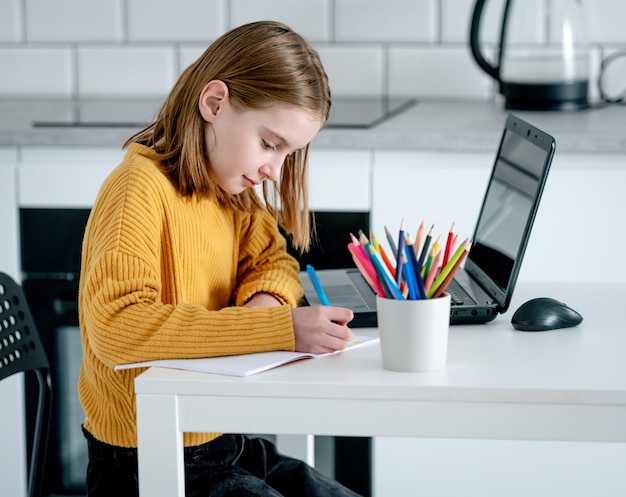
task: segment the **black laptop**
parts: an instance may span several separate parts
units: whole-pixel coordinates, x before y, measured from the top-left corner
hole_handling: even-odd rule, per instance
[[[500,144],[472,239],[473,243],[463,268],[459,269],[448,288],[452,300],[450,324],[467,324],[488,322],[507,310],[511,300],[533,224],[555,149],[555,141],[553,137],[510,113],[506,121]],[[317,270],[318,276],[332,305],[352,308],[355,314],[351,327],[377,326],[375,294],[356,268],[341,269]],[[320,302],[305,271],[300,276],[304,287],[306,303],[317,306]]]

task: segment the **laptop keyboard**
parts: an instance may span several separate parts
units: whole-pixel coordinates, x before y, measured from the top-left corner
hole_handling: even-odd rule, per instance
[[[453,280],[446,291],[451,297],[451,306],[468,305],[476,305],[475,301],[464,289],[456,280]]]
[[[446,292],[449,293],[451,298],[451,305],[461,305],[464,303],[462,298],[460,298],[456,292],[449,290]]]

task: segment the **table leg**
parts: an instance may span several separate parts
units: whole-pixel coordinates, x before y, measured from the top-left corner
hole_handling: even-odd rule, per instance
[[[315,460],[314,435],[276,435],[276,445],[279,451],[285,455],[299,459],[314,467],[315,465]]]
[[[138,462],[139,492],[141,497],[151,497],[173,496],[185,497],[183,434],[179,428],[177,397],[173,395],[162,395],[138,394],[136,398],[137,408],[138,444]]]

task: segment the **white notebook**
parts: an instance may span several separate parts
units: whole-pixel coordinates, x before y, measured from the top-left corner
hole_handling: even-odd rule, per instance
[[[243,377],[252,375],[290,363],[304,359],[316,358],[343,352],[365,344],[378,342],[378,337],[360,336],[355,336],[344,351],[329,353],[318,354],[284,351],[277,351],[238,355],[191,359],[166,359],[119,365],[114,370],[120,370],[154,366],[175,369]]]

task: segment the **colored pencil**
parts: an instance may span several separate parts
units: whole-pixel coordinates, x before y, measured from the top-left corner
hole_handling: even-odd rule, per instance
[[[384,296],[388,298],[394,298],[392,289],[389,286],[387,280],[384,276],[387,272],[382,262],[379,264],[378,252],[376,252],[368,238],[362,230],[359,230],[359,242],[363,248],[363,249],[375,272],[375,277],[383,291]]]
[[[453,222],[447,236],[447,239],[445,247],[443,256],[442,267],[445,267],[449,260],[452,250],[453,246],[453,242],[455,234],[455,223]]]
[[[455,264],[453,268],[434,294],[433,294],[432,298],[437,298],[444,294],[446,290],[453,278],[455,273],[461,265],[468,254],[469,250],[464,250],[461,255],[461,256]]]
[[[327,306],[331,305],[321,283],[312,265],[308,264],[306,266],[306,270],[322,305]]]
[[[404,253],[405,264],[402,266],[404,277],[407,283],[408,291],[408,295],[410,300],[417,300],[421,299],[421,294],[419,290],[417,281],[416,276],[416,269],[413,263],[414,258],[410,257],[408,252],[411,250],[409,246],[405,244],[405,255]]]
[[[440,251],[439,237],[433,245],[429,253],[425,263],[421,269],[421,274],[425,279],[432,265],[435,258]]]
[[[395,279],[396,271],[393,265],[387,255],[382,245],[380,245],[372,230],[370,230],[370,239],[375,248],[380,254],[383,261],[390,272],[392,272],[392,275]]]
[[[420,224],[416,233],[416,239],[415,237],[414,247],[416,254],[416,256],[419,252],[421,247],[423,235],[424,233],[424,220],[422,220]]]
[[[428,297],[432,298],[435,293],[439,290],[439,288],[444,282],[450,273],[454,273],[458,267],[457,262],[461,259],[462,255],[468,251],[471,244],[470,240],[466,239],[457,249],[446,265],[441,271],[433,283],[428,292]]]
[[[363,276],[376,294],[385,297],[387,296],[378,279],[377,274],[373,266],[369,257],[365,252],[362,246],[356,238],[354,238],[353,242],[348,244],[348,248],[357,267]]]
[[[387,294],[387,298],[403,299],[402,293],[399,287],[384,266],[378,254],[372,245],[368,242],[366,247],[370,256],[373,265],[378,275],[380,281]]]
[[[424,286],[427,293],[428,292],[437,274],[439,265],[440,265],[443,255],[441,251],[439,251],[430,267],[425,276]]]
[[[397,248],[396,262],[395,279],[398,286],[400,286],[402,281],[403,267],[403,259],[402,257],[405,245],[405,229],[404,220],[402,220],[399,232]],[[410,286],[409,289],[410,292]]]
[[[427,294],[424,288],[424,282],[422,277],[420,268],[419,264],[417,260],[416,254],[413,243],[411,238],[408,234],[405,239],[406,250],[407,254],[407,258],[411,258],[411,266],[413,267],[415,274],[415,279],[417,286],[419,297],[417,298],[423,299],[427,298]]]
[[[418,263],[418,267],[421,268],[424,264],[427,255],[431,239],[432,239],[434,228],[434,224],[433,224],[426,236],[419,258]]]
[[[387,227],[385,226],[384,228],[386,237],[390,247],[391,251],[394,255],[397,254],[398,250],[393,237],[391,233]]]
[[[439,235],[434,244],[433,244],[431,249],[426,260],[421,267],[421,273],[422,277],[425,277],[426,268],[428,265],[428,261],[430,258],[430,264],[432,264],[432,262],[437,253],[440,251],[440,247],[441,235]]]

